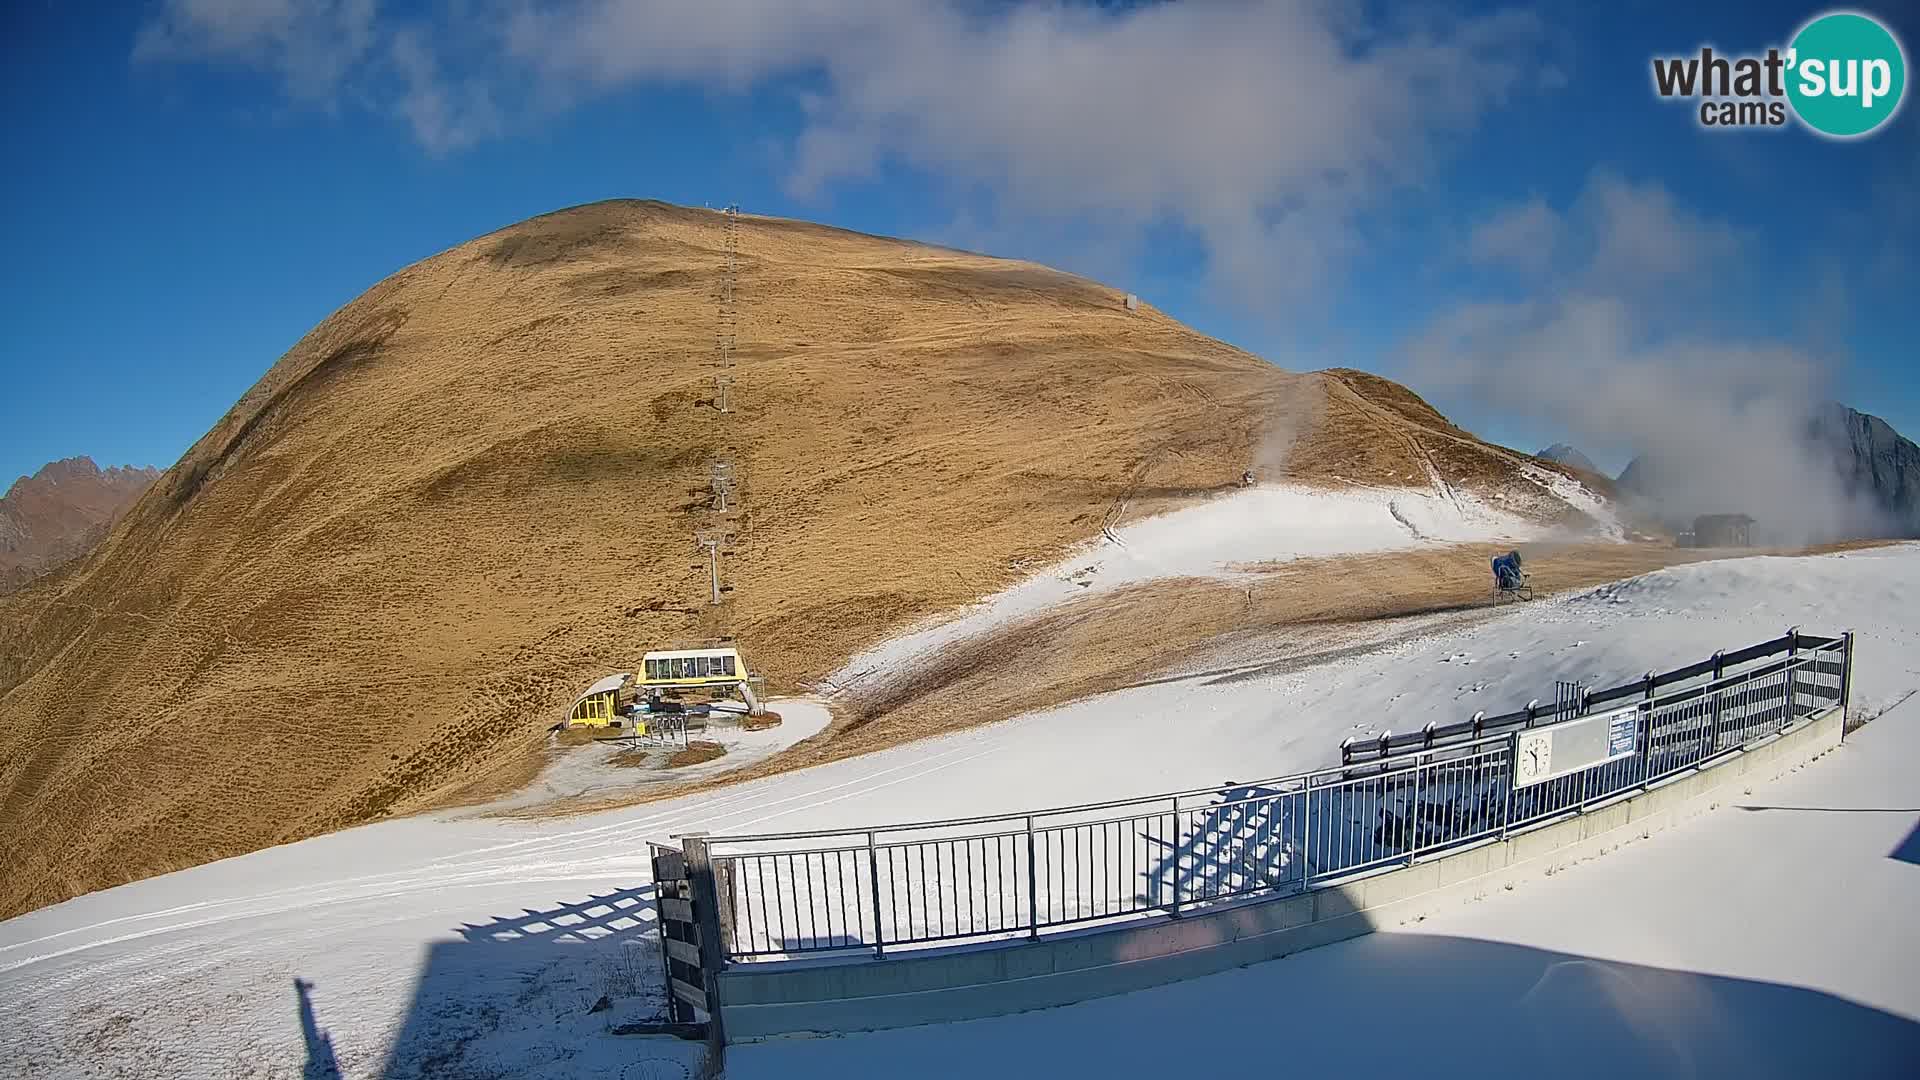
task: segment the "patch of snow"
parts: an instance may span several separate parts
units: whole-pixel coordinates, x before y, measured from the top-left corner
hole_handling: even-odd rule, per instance
[[[1246,577],[1245,565],[1305,558],[1402,550],[1427,545],[1490,540],[1515,541],[1541,536],[1546,530],[1529,520],[1456,490],[1354,488],[1329,492],[1289,485],[1267,485],[1243,489],[1207,502],[1106,531],[1105,540],[953,616],[937,618],[861,653],[824,681],[830,692],[855,687],[879,670],[895,675],[952,644],[994,631],[1068,601],[1158,579],[1193,577],[1233,580]]]
[[[1595,492],[1578,480],[1563,473],[1530,464],[1522,464],[1523,475],[1545,488],[1552,497],[1573,507],[1593,520],[1598,535],[1610,540],[1621,541],[1626,538],[1627,529],[1617,516],[1612,503]]]
[[[719,743],[725,754],[708,762],[668,769],[643,769],[613,764],[611,759],[630,750],[655,746],[639,740],[613,739],[557,750],[532,784],[506,798],[477,809],[477,814],[524,808],[565,799],[628,794],[636,789],[710,778],[754,764],[825,730],[832,720],[827,705],[816,698],[785,698],[766,701],[765,706],[782,717],[779,725],[758,730],[747,730],[736,717],[716,714],[705,729],[691,734],[690,739]],[[662,758],[679,744],[656,746]]]

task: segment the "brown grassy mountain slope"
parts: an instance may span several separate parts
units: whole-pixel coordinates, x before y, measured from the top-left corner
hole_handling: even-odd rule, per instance
[[[1526,458],[1473,441],[1400,387],[1356,372],[1291,375],[1147,309],[1129,314],[1115,291],[1053,270],[782,220],[740,220],[735,410],[724,417],[710,403],[725,229],[719,213],[622,201],[552,213],[465,244],[395,273],[313,329],[148,492],[90,560],[0,603],[0,916],[131,879],[427,805],[526,757],[577,687],[653,647],[731,629],[775,690],[802,686],[907,621],[979,598],[1092,535],[1124,506],[1132,518],[1235,483],[1248,467],[1309,482],[1423,482],[1434,470],[1468,486],[1502,484]],[[694,544],[711,457],[732,448],[742,501],[727,604],[709,610],[704,558]]]
[[[0,594],[10,592],[94,547],[114,522],[160,474],[158,469],[129,467],[99,468],[90,458],[82,456],[48,463],[31,476],[19,478],[0,499]]]

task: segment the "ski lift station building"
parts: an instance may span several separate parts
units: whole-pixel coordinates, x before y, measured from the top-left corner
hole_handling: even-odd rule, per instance
[[[610,727],[618,724],[617,706],[620,692],[633,678],[632,672],[621,672],[607,675],[593,683],[574,700],[567,713],[566,726]]]
[[[761,710],[750,683],[754,682],[736,648],[711,648],[647,652],[643,659],[643,677],[636,682],[633,672],[618,672],[601,677],[577,696],[567,710],[565,726],[612,727],[621,725],[620,696],[633,689],[651,698],[662,691],[696,689],[722,689],[738,691],[754,715]]]
[[[746,681],[748,674],[737,650],[732,647],[647,652],[643,658],[643,686],[650,688],[692,688],[718,686],[733,686]]]
[[[754,685],[760,679],[750,674],[738,651],[731,647],[650,651],[643,656],[643,675],[639,686],[650,696],[666,691],[689,689],[727,690],[738,693],[747,706],[750,715],[760,716],[764,711],[755,693]]]

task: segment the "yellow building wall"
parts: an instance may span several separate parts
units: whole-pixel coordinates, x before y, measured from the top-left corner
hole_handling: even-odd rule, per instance
[[[569,726],[592,726],[601,727],[612,726],[616,721],[614,706],[617,692],[607,692],[589,697],[575,706],[568,719]]]

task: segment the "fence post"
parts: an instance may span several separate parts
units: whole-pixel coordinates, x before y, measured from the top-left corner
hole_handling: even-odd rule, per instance
[[[686,835],[682,840],[699,938],[698,946],[701,959],[702,977],[709,1007],[708,1042],[710,1047],[723,1050],[726,1042],[718,981],[717,977],[724,963],[721,944],[717,891],[706,838]]]
[[[1654,673],[1649,671],[1647,675],[1647,683],[1645,695],[1646,701],[1644,720],[1644,742],[1643,765],[1641,786],[1644,792],[1649,786],[1651,769],[1651,759],[1653,747],[1654,719],[1655,708],[1653,703],[1656,691]]]
[[[1518,749],[1519,731],[1514,731],[1507,739],[1508,766],[1506,772],[1508,782],[1505,787],[1501,824],[1500,839],[1504,842],[1507,838],[1512,816],[1512,800],[1517,778]]]
[[[1423,772],[1416,759],[1414,794],[1412,813],[1413,841],[1409,851],[1409,866],[1413,865],[1415,852],[1419,849],[1421,803],[1420,798]],[[1429,751],[1433,747],[1435,738],[1435,722],[1429,721],[1423,730],[1423,744]],[[1428,764],[1432,765],[1432,760],[1429,756]]]
[[[1037,941],[1039,920],[1038,915],[1036,841],[1032,815],[1028,815],[1025,820],[1025,826],[1027,845],[1027,885],[1029,905],[1029,938]]]
[[[723,956],[730,959],[736,944],[736,915],[733,904],[734,892],[734,864],[725,859],[713,864],[716,910],[721,932],[720,946]]]
[[[877,850],[874,833],[869,830],[866,835],[870,874],[872,903],[871,908],[875,937],[874,946],[876,958],[882,958],[884,954],[884,933],[882,927],[882,922],[877,859]]]
[[[667,883],[663,883],[660,862],[662,845],[649,841],[651,871],[655,887],[656,919],[660,948],[663,982],[666,998],[668,1020],[690,1022],[695,1018],[683,1011],[688,1007],[673,992],[673,970],[667,944],[670,938],[662,901],[666,896]]]
[[[1719,684],[1724,676],[1724,650],[1718,650],[1712,655],[1714,688],[1711,695],[1712,702],[1709,723],[1707,746],[1701,758],[1710,757],[1717,749],[1718,735],[1724,700],[1725,687]]]
[[[1409,828],[1407,864],[1413,866],[1419,847],[1420,799],[1422,780],[1424,770],[1416,754],[1415,762],[1412,799],[1408,814]],[[1431,724],[1429,724],[1429,737],[1431,733]]]
[[[1311,866],[1309,857],[1312,833],[1312,820],[1311,811],[1314,774],[1309,773],[1305,780],[1303,792],[1303,809],[1302,840],[1300,854],[1302,869],[1302,892],[1306,891],[1310,885]]]
[[[1644,712],[1644,717],[1636,717],[1636,723],[1640,730],[1637,737],[1642,753],[1642,776],[1640,786],[1643,792],[1649,789],[1650,784],[1654,726],[1654,709],[1650,703]]]
[[[1477,791],[1481,779],[1485,776],[1484,749],[1478,742],[1483,733],[1484,709],[1474,713],[1471,719],[1471,738],[1474,744],[1475,774],[1474,785]],[[1487,809],[1484,799],[1470,811],[1478,822],[1478,815]]]
[[[1840,703],[1843,714],[1843,739],[1851,720],[1850,711],[1850,700],[1851,676],[1853,668],[1852,662],[1855,634],[1853,630],[1843,631],[1843,650],[1840,692]]]
[[[1789,628],[1786,635],[1788,660],[1785,671],[1786,702],[1784,719],[1777,730],[1783,730],[1794,724],[1797,706],[1797,667],[1795,663],[1798,650],[1798,631],[1797,626]]]
[[[1181,841],[1184,823],[1181,815],[1179,794],[1174,794],[1173,799],[1173,810],[1172,815],[1174,823],[1172,857],[1171,861],[1172,889],[1170,916],[1176,918],[1180,917],[1182,884],[1181,865]]]

